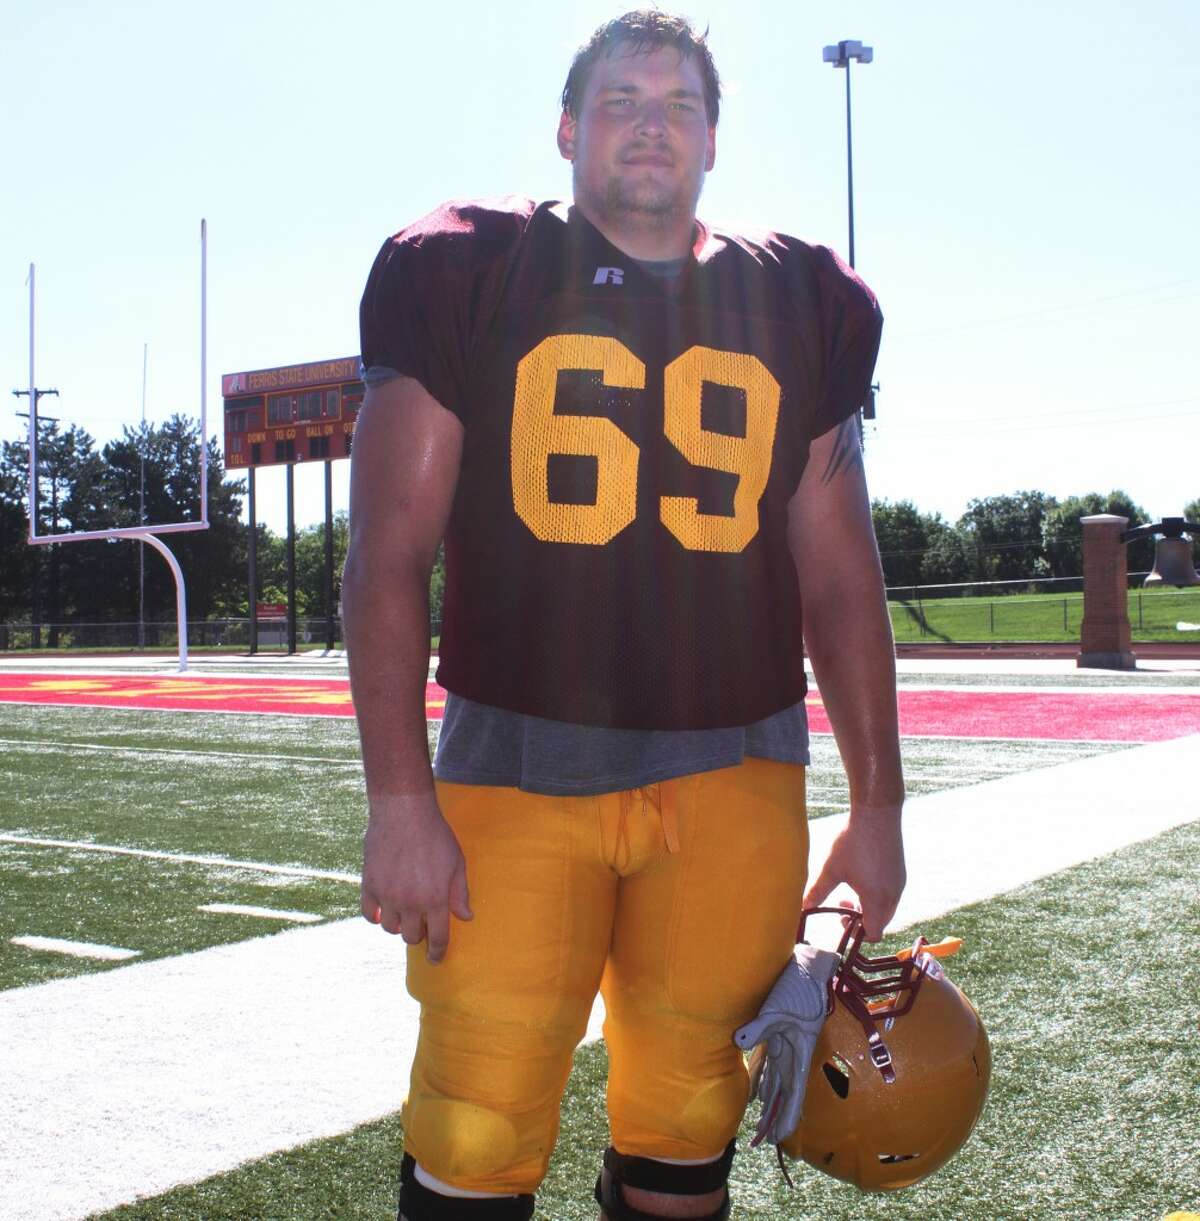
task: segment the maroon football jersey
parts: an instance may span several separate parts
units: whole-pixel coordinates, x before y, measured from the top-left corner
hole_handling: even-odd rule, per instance
[[[445,542],[446,584],[438,679],[447,689],[479,702],[556,720],[616,728],[695,729],[751,724],[798,701],[805,692],[799,588],[786,537],[787,508],[807,461],[810,442],[854,412],[867,394],[882,322],[872,293],[829,250],[773,233],[756,240],[703,226],[678,281],[647,275],[572,207],[511,199],[447,205],[385,242],[372,271],[361,306],[362,360],[414,377],[465,425],[462,467]]]

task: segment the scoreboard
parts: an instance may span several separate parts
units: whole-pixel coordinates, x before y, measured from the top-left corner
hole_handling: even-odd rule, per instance
[[[334,359],[225,375],[221,378],[224,403],[225,463],[227,470],[311,461],[326,461],[350,457],[357,415],[364,395],[358,355]]]

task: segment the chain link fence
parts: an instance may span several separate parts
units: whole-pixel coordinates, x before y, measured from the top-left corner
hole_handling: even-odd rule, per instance
[[[176,620],[166,621],[127,621],[96,623],[79,622],[51,623],[12,622],[0,624],[0,651],[61,650],[131,651],[146,650],[177,651],[179,642]],[[188,649],[208,649],[246,652],[250,651],[251,627],[249,618],[225,618],[188,622]],[[287,652],[287,620],[259,618],[257,649],[264,652]],[[325,649],[329,638],[329,620],[322,618],[297,618],[297,648]],[[341,620],[335,618],[332,625],[334,648],[344,648]]]
[[[1082,576],[945,585],[892,587],[887,590],[894,634],[897,641],[959,643],[995,641],[1056,642],[1079,640],[1083,613]],[[1134,640],[1200,642],[1200,587],[1180,589],[1172,587],[1140,588],[1146,573],[1131,573],[1127,607]]]

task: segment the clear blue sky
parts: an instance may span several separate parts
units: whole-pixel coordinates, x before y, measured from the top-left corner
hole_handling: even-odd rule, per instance
[[[970,498],[1032,487],[1061,496],[1122,486],[1157,519],[1200,494],[1200,399],[1194,355],[1200,324],[1200,6],[1189,0],[976,4],[847,0],[837,3],[699,0],[681,10],[706,25],[726,87],[716,161],[700,209],[712,221],[765,226],[846,248],[844,76],[821,62],[823,44],[856,37],[875,47],[875,63],[853,70],[856,233],[859,270],[879,294],[886,317],[878,421],[867,437],[871,492],[957,518]],[[199,412],[198,219],[209,220],[209,433],[219,433],[221,373],[357,353],[357,304],[372,257],[385,236],[447,197],[517,192],[541,198],[569,195],[569,175],[554,146],[558,96],[573,48],[622,6],[579,0],[419,5],[395,1],[219,0],[204,5],[63,0],[9,9],[1,90],[7,180],[0,231],[0,363],[7,390],[28,385],[27,264],[38,264],[38,383],[61,391],[42,407],[106,441],[140,418],[143,344],[149,344],[148,417]],[[319,465],[298,471],[298,522],[318,521],[324,505]],[[283,471],[261,473],[260,518],[283,529]],[[7,396],[0,438],[19,436],[21,404]],[[345,506],[347,463],[336,464],[335,504]]]

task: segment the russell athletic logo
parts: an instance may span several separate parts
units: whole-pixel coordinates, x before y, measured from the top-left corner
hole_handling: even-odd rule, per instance
[[[624,271],[620,268],[612,267],[597,267],[593,281],[594,286],[608,284],[619,285],[623,284]]]

